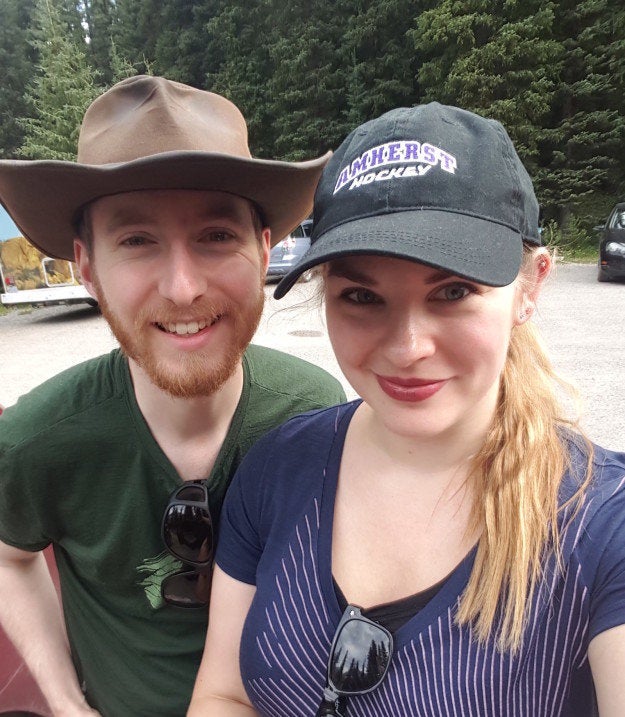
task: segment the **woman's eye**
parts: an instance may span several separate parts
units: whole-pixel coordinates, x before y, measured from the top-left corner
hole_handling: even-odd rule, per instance
[[[473,288],[465,284],[449,284],[437,290],[433,296],[433,299],[445,301],[457,301],[462,299],[474,292]]]
[[[341,293],[341,297],[350,302],[358,304],[372,304],[381,302],[380,298],[373,292],[364,288],[355,288],[353,289],[348,289]]]

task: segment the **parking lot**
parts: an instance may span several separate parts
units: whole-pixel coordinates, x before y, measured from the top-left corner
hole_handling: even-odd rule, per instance
[[[584,399],[584,426],[593,439],[611,448],[625,449],[625,381],[621,372],[625,355],[625,284],[599,284],[596,280],[596,267],[591,265],[558,264],[555,274],[550,280],[535,318],[552,353],[556,366],[564,376],[576,382]],[[97,310],[79,305],[35,309],[28,313],[15,312],[0,318],[0,404],[11,405],[22,394],[54,374],[74,364],[112,349],[117,344]],[[317,280],[300,283],[279,303],[272,298],[273,285],[266,286],[267,303],[254,342],[286,351],[323,366],[343,382],[349,397],[355,395],[342,377],[333,357],[320,312],[311,298],[318,287]]]

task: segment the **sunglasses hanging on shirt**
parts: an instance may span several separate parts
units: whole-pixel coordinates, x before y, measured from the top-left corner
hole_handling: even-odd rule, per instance
[[[168,604],[184,608],[207,608],[209,600],[214,548],[213,524],[208,501],[208,491],[205,480],[189,482],[175,489],[171,495],[163,516],[161,533],[165,546],[170,553],[188,567],[165,578],[161,586],[162,597]]]
[[[393,636],[386,628],[362,615],[360,608],[353,605],[348,605],[337,628],[332,644],[328,663],[326,683],[321,704],[315,717],[343,717],[342,704],[346,697],[365,694],[377,688],[385,679],[390,663],[393,650]]]

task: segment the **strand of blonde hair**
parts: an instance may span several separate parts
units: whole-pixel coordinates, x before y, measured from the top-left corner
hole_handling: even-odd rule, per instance
[[[571,501],[577,508],[590,477],[592,446],[578,430],[577,421],[563,417],[556,390],[558,386],[571,394],[574,389],[557,376],[532,324],[526,323],[513,329],[505,368],[502,375],[497,413],[482,450],[475,458],[472,474],[477,488],[471,526],[481,531],[475,562],[467,588],[461,599],[457,619],[460,624],[470,624],[478,640],[484,641],[496,630],[498,649],[515,651],[520,648],[528,609],[541,576],[547,550],[553,550],[560,566],[560,539],[558,523],[558,495],[563,475],[568,466],[568,453],[562,441],[562,430],[566,427],[576,430],[588,448],[588,464],[585,477]]]

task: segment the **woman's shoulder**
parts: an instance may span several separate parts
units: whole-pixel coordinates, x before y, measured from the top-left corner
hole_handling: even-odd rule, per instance
[[[567,450],[568,465],[563,479],[560,499],[563,504],[574,496],[582,485],[586,482],[586,487],[584,493],[586,501],[607,498],[612,495],[625,492],[625,453],[608,449],[596,444],[584,441],[579,435],[568,435],[565,443]],[[585,481],[590,470],[589,481]]]
[[[360,399],[323,409],[317,409],[294,416],[276,428],[272,429],[254,445],[243,461],[256,460],[260,454],[265,454],[289,448],[289,454],[293,453],[293,448],[302,451],[314,453],[334,441],[337,434],[344,431],[360,401]]]
[[[609,450],[593,443],[586,447],[580,440],[569,441],[570,464],[563,481],[560,494],[561,506],[561,517],[565,550],[567,545],[571,550],[585,546],[599,552],[605,544],[617,536],[625,557],[625,453]],[[584,486],[584,480],[590,467],[589,479]],[[588,447],[593,449],[589,452]]]

